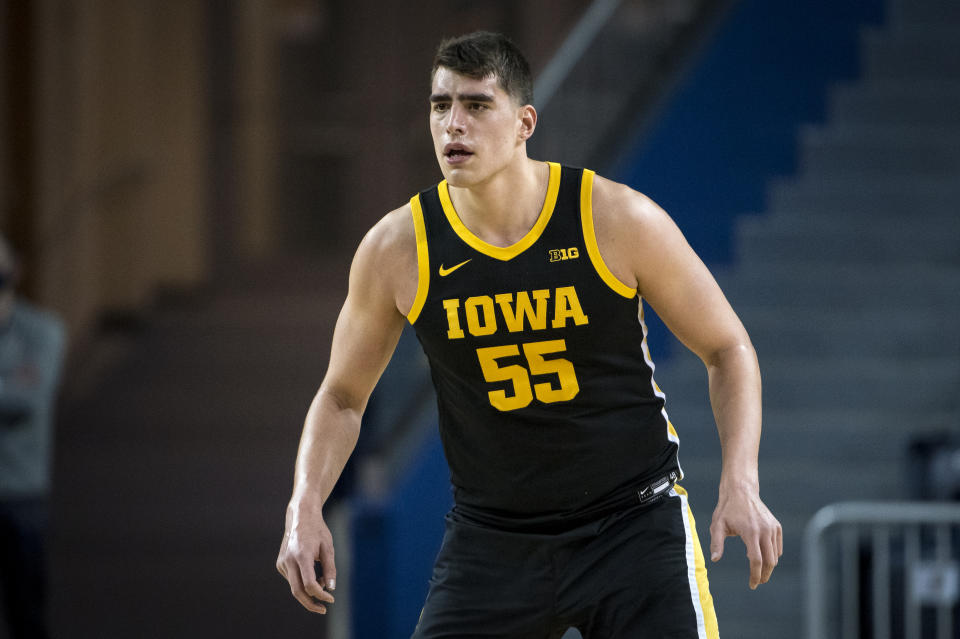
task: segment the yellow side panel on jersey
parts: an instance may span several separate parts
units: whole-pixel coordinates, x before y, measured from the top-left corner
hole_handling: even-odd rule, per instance
[[[678,441],[679,439],[678,433],[672,423],[668,420],[667,424],[668,428],[668,432],[674,439]]]
[[[517,256],[535,243],[546,227],[554,211],[560,186],[561,167],[558,163],[548,162],[549,170],[549,179],[546,197],[538,218],[534,225],[522,239],[508,247],[501,247],[490,244],[473,234],[463,223],[457,214],[450,198],[449,189],[446,180],[442,181],[438,186],[438,193],[445,215],[451,227],[461,239],[478,252],[502,261],[507,261]]]
[[[425,303],[429,287],[429,256],[424,219],[419,196],[414,196],[410,201],[417,245],[418,275],[417,292],[412,307],[406,317],[411,325],[415,323]]]
[[[583,174],[580,195],[581,200],[580,205],[582,226],[584,239],[590,259],[596,271],[603,280],[612,290],[620,295],[629,299],[636,296],[637,290],[628,286],[620,281],[608,268],[601,256],[596,238],[593,220],[592,203],[592,191],[594,172],[584,169]]]

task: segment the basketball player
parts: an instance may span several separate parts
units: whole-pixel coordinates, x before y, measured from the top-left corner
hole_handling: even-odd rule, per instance
[[[437,159],[445,180],[386,216],[363,238],[352,264],[348,294],[336,326],[329,369],[306,417],[277,567],[305,608],[324,614],[336,581],[333,543],[322,509],[356,442],[363,409],[396,344],[405,320],[412,324],[429,359],[438,397],[440,430],[450,468],[455,500],[415,637],[547,639],[576,626],[585,638],[705,639],[719,637],[706,570],[677,460],[678,436],[664,409],[664,396],[653,379],[641,310],[644,298],[682,342],[704,360],[723,453],[718,502],[710,529],[712,559],[721,558],[725,536],[740,536],[746,545],[751,589],[768,580],[782,552],[782,528],[760,499],[757,461],[761,419],[760,373],[750,338],[713,279],[666,213],[643,195],[591,172],[528,159],[525,144],[537,126],[529,68],[521,53],[503,35],[478,32],[442,43],[434,60],[429,119]],[[322,565],[322,583],[316,579],[315,560]]]

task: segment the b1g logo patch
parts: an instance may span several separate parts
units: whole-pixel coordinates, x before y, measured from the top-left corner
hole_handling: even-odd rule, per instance
[[[555,249],[549,250],[549,261],[554,262],[579,258],[579,251],[577,247],[570,247],[572,248],[560,249]]]

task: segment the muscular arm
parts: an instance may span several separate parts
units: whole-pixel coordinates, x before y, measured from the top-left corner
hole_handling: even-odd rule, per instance
[[[750,588],[767,581],[782,551],[782,533],[779,524],[759,498],[758,454],[761,425],[761,383],[756,354],[746,331],[708,270],[689,246],[679,230],[667,214],[648,198],[622,185],[598,178],[594,193],[594,213],[598,244],[608,267],[625,285],[635,286],[682,343],[700,357],[708,371],[710,398],[721,442],[723,455],[718,504],[711,525],[711,555],[714,562],[722,556],[724,537],[736,535],[743,539],[751,565]]]
[[[410,254],[414,256],[412,285],[415,291],[415,243],[409,209],[405,207],[390,214],[369,232],[358,249],[351,268],[349,290],[336,324],[328,370],[306,416],[296,462],[293,493],[287,508],[285,532],[276,567],[288,579],[294,596],[309,610],[325,614],[324,602],[331,603],[333,598],[328,591],[335,589],[336,573],[332,538],[323,518],[322,509],[357,442],[362,414],[373,388],[389,361],[402,331],[404,317],[400,310],[409,294]],[[314,561],[320,561],[323,573],[323,585],[316,581]]]

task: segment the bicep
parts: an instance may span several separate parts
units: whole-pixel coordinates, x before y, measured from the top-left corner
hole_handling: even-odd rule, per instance
[[[640,293],[681,342],[708,364],[714,356],[730,348],[750,343],[744,328],[711,273],[689,245],[679,229],[670,217],[652,202],[643,203],[642,227],[638,239],[639,249],[635,254],[634,268]]]
[[[404,318],[397,308],[391,279],[383,274],[391,272],[390,255],[374,232],[363,240],[351,267],[349,291],[339,315],[334,332],[329,366],[320,390],[333,394],[341,405],[362,411],[373,389],[391,357],[403,328]]]
[[[392,307],[371,306],[367,301],[348,295],[337,321],[333,339],[329,366],[321,389],[335,395],[340,404],[362,410],[379,378],[388,363],[402,332],[404,318]]]

